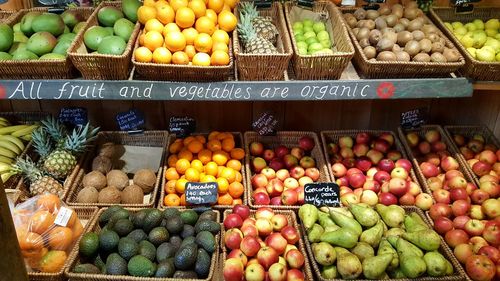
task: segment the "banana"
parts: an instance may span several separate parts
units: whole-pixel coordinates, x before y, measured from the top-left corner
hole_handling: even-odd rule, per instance
[[[27,128],[31,126],[29,125],[14,125],[16,126],[12,126],[1,128],[0,131],[0,135],[11,134],[17,131],[19,131]]]
[[[21,154],[21,152],[22,152],[18,146],[11,142],[7,140],[0,140],[0,147],[5,148],[13,152],[17,155]]]
[[[0,155],[0,163],[10,164],[14,163],[14,159]]]
[[[28,135],[21,136],[20,138],[25,141],[29,141],[27,142],[31,141],[32,137],[32,135],[30,134],[26,134]]]
[[[28,126],[23,128],[22,128],[11,133],[11,135],[12,135],[16,137],[20,137],[26,135],[31,134],[31,132],[37,128],[38,128],[39,125],[25,125],[23,126]],[[1,128],[0,130],[2,130]]]
[[[6,122],[7,121],[0,120],[0,127],[6,127],[10,126],[10,123]]]
[[[16,158],[17,156],[17,154],[9,149],[8,149],[4,147],[0,146],[0,155],[10,158]]]
[[[4,163],[0,163],[0,174],[7,173],[5,172],[10,172],[12,170],[12,166],[9,164]]]
[[[10,122],[9,121],[9,120],[4,117],[1,117],[0,115],[0,121]]]
[[[16,174],[17,173],[11,172],[7,173],[1,174],[1,179],[3,183],[7,182],[10,178],[12,176]]]
[[[25,149],[25,146],[22,140],[17,137],[10,135],[0,135],[0,140],[5,140],[9,141],[13,143],[22,151]]]

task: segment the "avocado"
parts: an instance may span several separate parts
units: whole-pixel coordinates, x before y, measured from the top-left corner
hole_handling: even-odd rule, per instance
[[[180,216],[171,216],[167,221],[167,225],[166,227],[170,234],[179,234],[182,232],[184,223],[183,222]]]
[[[142,4],[139,0],[123,0],[122,3],[122,8],[123,12],[127,18],[131,21],[135,23],[138,20],[137,11]]]
[[[101,231],[99,235],[99,245],[100,249],[106,252],[111,252],[115,250],[118,245],[120,239],[119,235],[115,232],[111,230],[104,230],[106,231]]]
[[[198,279],[196,272],[192,271],[186,271],[178,270],[174,273],[173,278],[176,279],[174,278],[181,279]]]
[[[174,216],[180,216],[180,212],[181,213],[177,208],[168,208],[163,211],[163,217],[167,220]]]
[[[145,209],[141,210],[132,214],[130,218],[135,228],[143,228],[144,221],[147,214],[149,213],[150,209]]]
[[[99,223],[102,227],[103,226],[107,224],[109,220],[116,211],[124,209],[123,208],[123,207],[116,205],[114,205],[103,211],[99,217]]]
[[[195,232],[198,233],[205,230],[215,234],[219,233],[220,229],[220,224],[216,222],[209,220],[200,220],[196,223],[195,228]]]
[[[66,59],[66,56],[61,54],[55,53],[48,53],[39,57],[40,60],[61,60]]]
[[[217,218],[217,214],[214,211],[208,210],[204,212],[199,216],[198,221],[204,220],[208,220],[213,221],[215,222]]]
[[[72,29],[74,28],[74,26],[83,20],[78,13],[74,10],[68,9],[70,10],[65,10],[60,16],[62,19],[65,25]]]
[[[41,32],[43,31],[51,33],[54,36],[58,36],[64,33],[65,26],[64,22],[59,15],[51,13],[43,13],[33,19],[31,26],[34,32]]]
[[[38,32],[32,35],[29,39],[26,46],[28,51],[30,51],[40,56],[44,54],[49,53],[53,50],[57,43],[57,40],[51,33],[44,31],[40,32]]]
[[[125,18],[123,18],[116,21],[113,27],[114,33],[116,35],[120,37],[126,41],[127,43],[132,34],[135,26],[132,22]]]
[[[29,36],[34,33],[33,29],[32,28],[32,23],[34,19],[40,15],[41,15],[41,13],[36,11],[32,11],[27,13],[22,17],[21,22],[20,30],[27,36]]]
[[[30,51],[20,49],[22,50],[18,50],[12,53],[12,60],[27,60],[38,59],[38,56],[34,53]]]
[[[75,266],[73,270],[74,273],[79,273],[96,274],[100,274],[101,272],[101,270],[97,267],[95,265],[88,263],[84,263],[86,264],[80,264]]]
[[[180,213],[180,216],[184,224],[188,224],[194,226],[198,220],[199,215],[195,212],[197,211],[192,210],[188,209],[190,210],[186,210]]]
[[[139,255],[141,255],[147,258],[152,261],[154,261],[156,256],[156,249],[154,245],[148,241],[144,240],[144,241],[139,242]]]
[[[158,247],[156,251],[156,259],[159,263],[160,262],[164,261],[175,256],[175,248],[169,242],[165,242],[158,246]]]
[[[67,40],[62,40],[58,42],[52,51],[52,53],[63,55],[66,55],[69,48],[72,42],[73,41]]]
[[[188,243],[180,248],[177,252],[174,257],[174,264],[177,269],[183,270],[187,270],[192,268],[196,262],[198,246],[194,243]]]
[[[213,253],[214,252],[216,247],[216,243],[214,235],[211,232],[207,231],[202,231],[197,234],[196,239],[196,244],[197,244],[209,253]]]
[[[12,55],[6,52],[0,52],[0,60],[8,60],[12,59]]]
[[[137,243],[142,242],[140,241],[146,240],[148,239],[148,235],[141,229],[135,229],[126,236],[132,239]]]
[[[138,243],[131,238],[127,237],[124,237],[119,240],[118,247],[118,252],[121,257],[128,261],[128,260],[139,253],[139,247]]]
[[[194,236],[189,236],[191,237],[186,237],[182,242],[179,248],[180,248],[188,244],[191,244],[196,243],[196,240]]]
[[[99,247],[99,237],[96,233],[92,232],[89,232],[84,234],[81,238],[79,242],[79,251],[80,255],[81,255],[88,258],[97,255],[97,254]]]
[[[9,25],[5,24],[0,24],[0,51],[6,51],[10,49],[14,41],[14,32],[13,30]]]
[[[106,274],[111,275],[125,275],[127,272],[127,261],[120,256],[120,255],[116,253],[112,253],[107,257],[106,264]]]
[[[130,215],[130,212],[127,210],[122,208],[116,211],[112,214],[111,219],[129,219]]]
[[[106,269],[106,265],[103,260],[101,256],[99,255],[94,259],[94,263],[93,263],[96,267],[100,269],[101,273],[105,273]]]
[[[197,253],[197,257],[195,265],[195,269],[194,269],[198,276],[198,278],[207,278],[210,271],[211,262],[211,258],[209,254],[203,249],[198,249]]]
[[[173,276],[175,272],[175,267],[172,260],[167,261],[166,259],[165,261],[163,261],[158,264],[156,272],[154,277],[159,277],[168,278],[173,277]]]
[[[142,277],[150,277],[154,275],[155,273],[155,266],[152,261],[141,255],[138,255],[133,257],[129,260],[127,268],[128,268],[128,273],[133,276]]]
[[[113,226],[113,230],[121,237],[123,237],[129,234],[134,228],[133,224],[132,223],[129,219],[121,218],[116,221]],[[112,219],[116,217],[114,216],[113,216]]]
[[[100,24],[101,25],[105,27],[113,27],[113,26],[117,20],[124,17],[123,12],[118,9],[115,7],[109,6],[108,6],[101,8],[98,12],[97,17],[98,15],[98,20]]]
[[[195,230],[193,226],[188,224],[184,224],[182,232],[180,234],[183,239],[190,236],[194,236],[195,234]]]
[[[160,226],[165,227],[166,229],[167,223],[168,220],[164,218],[163,218],[160,224]]]
[[[158,246],[163,243],[168,241],[169,239],[169,233],[165,227],[163,227],[159,226],[152,229],[149,234],[148,237],[149,240],[153,245]]]
[[[160,225],[161,222],[163,217],[161,211],[156,209],[153,209],[149,212],[148,212],[144,219],[143,227],[144,231],[148,233],[154,228]]]
[[[169,240],[169,242],[174,248],[176,252],[180,247],[183,241],[183,239],[181,237],[177,236],[171,236]]]

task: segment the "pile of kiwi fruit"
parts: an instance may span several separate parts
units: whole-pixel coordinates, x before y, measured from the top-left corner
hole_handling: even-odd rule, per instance
[[[411,61],[420,62],[456,62],[460,60],[461,56],[451,42],[445,38],[443,34],[425,17],[423,11],[419,9],[416,2],[412,1],[404,5],[396,4],[391,6],[385,5],[380,6],[378,10],[367,10],[360,8],[351,13],[345,13],[344,18],[347,24],[358,41],[366,58],[371,61],[400,61],[407,62]]]

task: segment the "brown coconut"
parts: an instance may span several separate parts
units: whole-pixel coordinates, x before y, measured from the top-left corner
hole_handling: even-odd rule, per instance
[[[97,156],[93,159],[92,166],[92,170],[94,171],[98,171],[104,174],[107,174],[112,168],[112,162],[110,158],[103,156]]]
[[[142,188],[137,185],[133,184],[134,185],[127,186],[122,192],[121,202],[124,204],[142,204],[144,200],[144,194]]]
[[[129,179],[128,177],[123,171],[119,170],[110,170],[112,171],[108,172],[106,176],[107,180],[107,185],[109,186],[113,186],[120,190],[120,191],[124,189],[125,187],[129,185]]]
[[[109,142],[102,144],[99,150],[99,156],[103,156],[111,159],[114,157],[115,151],[115,144],[110,142]]]
[[[154,171],[147,169],[142,169],[137,171],[134,175],[133,180],[134,184],[140,186],[143,190],[144,193],[150,193],[153,189],[156,183],[156,176]]]
[[[83,186],[85,187],[89,187],[89,186],[93,187],[99,191],[100,190],[107,186],[107,180],[105,175],[99,171],[93,171],[91,172],[86,174],[83,179]]]
[[[87,186],[80,190],[77,196],[76,202],[81,203],[96,203],[98,202],[99,192],[97,189],[92,186]]]
[[[99,203],[104,203],[117,204],[121,202],[121,191],[116,188],[117,187],[112,186],[108,186],[100,191],[99,193],[98,200]]]

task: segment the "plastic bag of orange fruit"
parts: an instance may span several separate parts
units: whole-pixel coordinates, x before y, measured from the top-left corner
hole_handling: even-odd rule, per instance
[[[82,233],[84,228],[75,211],[64,205],[56,195],[47,193],[32,198],[16,206],[12,211],[13,219],[21,252],[24,258],[28,270],[50,273],[57,273],[62,269],[75,242]]]

